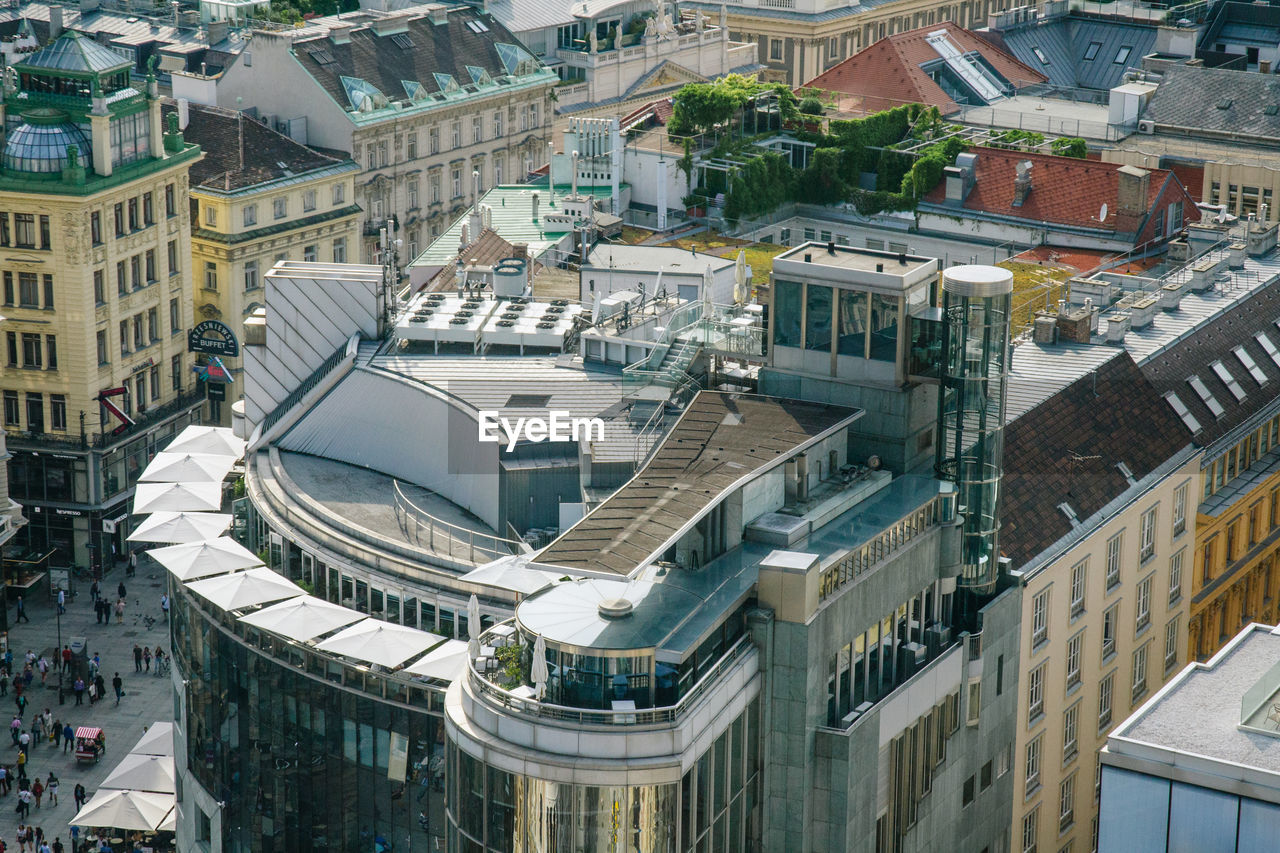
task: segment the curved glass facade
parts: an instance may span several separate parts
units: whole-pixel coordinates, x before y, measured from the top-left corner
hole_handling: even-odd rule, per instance
[[[74,124],[64,123],[51,125],[22,124],[10,132],[4,148],[3,163],[5,169],[33,173],[59,173],[67,162],[69,146],[77,146],[79,165],[88,168],[89,162],[90,144],[84,133]]]
[[[179,671],[186,680],[186,717],[180,721],[186,736],[187,754],[178,759],[213,798],[222,803],[223,850],[262,853],[303,850],[332,851],[373,850],[379,837],[402,849],[440,850],[445,823],[443,816],[445,754],[442,715],[443,695],[438,688],[383,676],[245,626],[210,609],[179,586],[173,598],[173,646]]]

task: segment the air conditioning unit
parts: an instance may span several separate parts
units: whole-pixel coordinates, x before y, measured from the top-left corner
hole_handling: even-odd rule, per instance
[[[1155,130],[1155,122],[1151,120],[1139,120],[1138,125],[1138,132],[1144,134],[1153,134]]]

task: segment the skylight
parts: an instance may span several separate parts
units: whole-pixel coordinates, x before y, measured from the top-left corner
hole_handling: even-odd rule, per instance
[[[1128,59],[1132,50],[1132,46],[1125,45],[1120,47],[1112,64],[1124,64]]]
[[[318,64],[327,65],[334,63],[336,58],[326,49],[316,49],[310,51],[310,55]]]
[[[374,86],[363,79],[344,76],[340,76],[340,81],[351,105],[352,109],[361,112],[367,112],[387,107],[389,102],[386,97]]]
[[[1233,349],[1233,352],[1241,363],[1259,385],[1264,385],[1268,382],[1268,377],[1254,361],[1249,353],[1245,350],[1243,346],[1238,346]]]
[[[1237,402],[1245,400],[1246,394],[1238,382],[1222,362],[1216,360],[1209,365],[1219,379],[1226,385],[1229,391],[1235,398]]]
[[[449,93],[459,91],[461,87],[452,75],[440,72],[432,72],[438,87],[441,92]]]
[[[476,33],[481,33],[489,31],[489,29],[481,20],[472,20],[467,22],[467,27]]]
[[[1201,431],[1201,425],[1187,407],[1174,392],[1167,392],[1164,397],[1191,432],[1195,433]]]
[[[1216,399],[1212,393],[1201,379],[1197,376],[1193,374],[1187,381],[1215,417],[1220,419],[1225,413],[1225,409]]]
[[[485,85],[492,84],[492,79],[487,70],[482,67],[467,64],[466,68],[471,77],[473,82],[478,85]]]
[[[415,46],[409,33],[398,33],[392,35],[390,38],[393,44],[402,49],[407,50],[411,49]]]
[[[1086,61],[1093,61],[1096,57],[1103,43],[1094,41],[1090,43],[1083,58]]]
[[[1260,332],[1255,335],[1255,339],[1277,366],[1280,367],[1280,352],[1267,336],[1265,332]]]
[[[1050,64],[1049,60],[1042,50],[1037,46],[1033,46],[1032,50],[1042,65],[1047,66]]]

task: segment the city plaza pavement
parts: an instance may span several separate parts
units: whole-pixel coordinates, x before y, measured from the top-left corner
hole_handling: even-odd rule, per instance
[[[58,705],[58,674],[51,668],[43,688],[37,672],[26,694],[29,700],[23,720],[28,731],[35,713],[50,709],[55,720],[77,727],[87,725],[105,730],[107,751],[98,763],[78,764],[72,749],[55,748],[47,739],[32,748],[27,765],[28,777],[46,780],[51,770],[59,780],[59,804],[53,807],[46,792],[38,810],[33,803],[28,824],[43,828],[47,838],[60,837],[69,850],[69,823],[75,814],[74,787],[83,783],[90,797],[151,724],[173,719],[172,668],[169,676],[155,677],[153,660],[152,673],[134,673],[133,645],[160,647],[170,655],[168,625],[164,622],[160,600],[165,590],[165,571],[154,563],[145,559],[134,577],[128,579],[122,566],[109,571],[100,586],[114,604],[119,582],[125,582],[128,600],[122,624],[97,625],[88,580],[75,580],[76,597],[68,599],[61,621],[62,642],[69,645],[73,636],[87,639],[86,660],[98,652],[107,695],[91,706],[87,694],[78,708],[71,689],[75,675],[64,675],[65,703]],[[25,602],[29,622],[14,624],[17,612],[11,603],[8,608],[9,646],[13,653],[15,672],[20,672],[28,649],[55,659],[57,636],[56,601],[39,594],[38,600]],[[0,796],[0,834],[10,851],[16,851],[17,801],[15,783],[7,796]],[[7,731],[0,733],[0,761],[16,779],[17,752]],[[6,696],[0,696],[0,725],[7,727],[17,709],[11,685]],[[111,681],[118,670],[122,678],[125,695],[116,708]],[[148,629],[141,616],[155,616],[155,625]]]

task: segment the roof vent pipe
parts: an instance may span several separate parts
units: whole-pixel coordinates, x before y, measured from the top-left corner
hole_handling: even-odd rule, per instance
[[[827,251],[829,255],[836,255],[835,245],[835,241],[828,241],[827,246]]]
[[[572,196],[576,199],[577,195],[578,185],[579,152],[575,149],[571,155],[572,170],[571,181]]]

